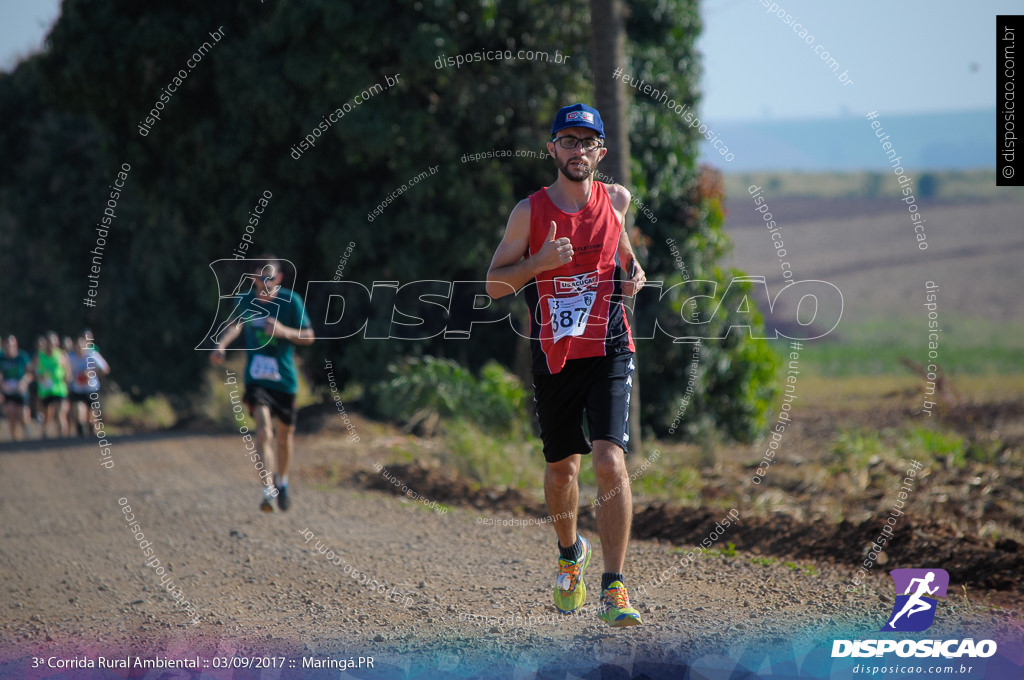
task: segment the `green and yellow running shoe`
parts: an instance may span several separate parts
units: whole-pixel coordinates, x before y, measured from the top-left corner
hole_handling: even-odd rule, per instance
[[[583,577],[590,560],[592,551],[590,542],[581,536],[583,547],[582,555],[576,562],[559,558],[559,568],[554,589],[554,604],[561,613],[568,614],[572,613],[579,609],[586,601],[586,588]]]
[[[604,589],[601,599],[601,605],[598,617],[613,627],[622,627],[642,625],[640,613],[631,606],[626,588],[621,581],[613,581],[608,588]]]

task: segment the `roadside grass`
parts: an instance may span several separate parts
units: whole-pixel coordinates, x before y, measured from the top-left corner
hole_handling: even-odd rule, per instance
[[[808,371],[801,374],[798,390],[801,400],[851,412],[877,409],[881,406],[896,406],[910,398],[916,399],[923,391],[923,379],[905,371],[904,375],[857,376],[830,377]],[[966,403],[983,403],[1018,402],[1024,399],[1024,373],[1008,374],[962,375],[947,376],[956,391]]]
[[[872,424],[872,414],[882,410],[896,410],[915,405],[920,397],[921,380],[913,376],[863,376],[836,378],[801,374],[798,401],[792,415],[795,422],[811,403],[835,407],[835,428],[803,437],[787,432],[784,453],[776,461],[771,484],[760,487],[747,483],[767,449],[767,439],[750,446],[730,444],[716,445],[711,453],[700,446],[667,441],[648,442],[663,452],[657,463],[633,483],[634,500],[645,502],[669,502],[685,507],[726,508],[743,502],[752,514],[766,516],[779,511],[827,521],[858,520],[878,510],[872,505],[884,502],[884,492],[878,501],[864,498],[850,506],[850,497],[861,497],[868,488],[886,490],[892,474],[906,468],[908,461],[917,459],[944,471],[978,470],[977,465],[1018,468],[1024,464],[1024,450],[1006,445],[998,433],[981,430],[972,436],[932,423],[908,420],[896,426],[880,428]],[[970,403],[1009,402],[1024,398],[1024,374],[953,377],[952,381],[962,400]],[[1021,534],[1010,527],[993,525],[984,530],[988,535],[1017,537]],[[942,491],[936,498],[921,497],[916,501],[926,513],[930,504],[941,502]]]
[[[458,420],[445,423],[441,437],[444,443],[440,457],[441,463],[455,467],[461,475],[477,482],[482,486],[513,487],[528,489],[542,488],[544,460],[539,439],[519,437],[501,437],[489,434],[468,421]]]
[[[1024,325],[1018,322],[996,323],[981,319],[952,319],[942,324],[943,329],[934,358],[928,355],[928,330],[923,321],[887,318],[860,321],[855,325],[841,325],[831,334],[817,340],[804,340],[799,363],[810,372],[827,377],[871,377],[889,375],[908,375],[911,371],[900,361],[905,358],[918,364],[935,363],[947,376],[1024,374],[1024,366],[1020,359],[1024,351]],[[790,340],[778,339],[768,343],[781,354],[788,354]]]
[[[798,423],[806,412],[813,430],[788,429],[783,451],[771,468],[771,483],[759,486],[749,480],[767,448],[767,438],[748,446],[709,440],[694,444],[646,436],[644,449],[626,457],[635,504],[665,502],[681,507],[725,510],[742,504],[751,515],[766,516],[782,511],[808,521],[860,521],[883,508],[893,475],[914,459],[925,461],[937,471],[979,470],[1024,465],[1022,448],[1007,446],[999,433],[958,431],[921,420],[907,420],[894,426],[879,427],[873,423],[873,413],[904,411],[920,404],[923,379],[901,366],[875,374],[832,375],[820,369],[810,342],[802,352],[797,401],[791,417]],[[384,463],[434,462],[453,469],[477,487],[519,488],[543,500],[544,462],[540,440],[534,436],[525,406],[526,394],[495,369],[479,376],[465,376],[460,399],[482,403],[481,390],[491,401],[481,422],[450,416],[438,419],[436,430],[428,436],[393,438],[382,453]],[[1024,400],[1024,371],[1008,362],[1013,348],[986,350],[1004,370],[946,374],[963,403],[1005,403]],[[113,387],[104,397],[104,416],[116,425],[167,427],[175,422],[169,401],[157,395],[137,404]],[[226,432],[252,423],[245,408],[240,415],[233,409],[223,367],[208,370],[197,408]],[[580,468],[581,506],[589,506],[598,494],[589,456]],[[1022,531],[990,521],[977,530],[988,536],[1020,538]],[[822,350],[846,359],[861,350],[860,370],[864,370],[870,351],[839,345]],[[443,365],[418,366],[410,379],[438,382]],[[326,470],[325,487],[343,483],[343,467],[336,462]],[[303,380],[299,400],[316,403],[325,396],[322,388],[313,391]],[[420,408],[435,408],[434,395],[427,388],[418,393]],[[922,495],[914,501],[924,513],[942,500]],[[349,384],[344,391],[345,401],[361,396],[363,387]],[[239,377],[244,367],[240,355],[226,367]],[[889,356],[902,356],[899,348],[889,347]],[[942,356],[956,356],[956,351],[946,347]],[[394,426],[381,424],[382,434]]]
[[[132,400],[129,395],[119,389],[116,384],[109,384],[100,395],[104,425],[110,423],[116,425],[108,430],[116,435],[125,429],[145,431],[163,429],[173,425],[177,418],[173,407],[169,399],[161,394],[152,395],[141,401]]]
[[[926,344],[914,346],[899,342],[880,342],[876,340],[867,344],[811,342],[805,342],[800,355],[800,364],[805,371],[828,377],[869,377],[910,374],[910,370],[900,360],[906,358],[918,364],[925,365],[929,363]],[[995,375],[1021,372],[1024,367],[1021,362],[1022,348],[1012,347],[955,346],[943,345],[938,359],[932,360],[946,375]]]

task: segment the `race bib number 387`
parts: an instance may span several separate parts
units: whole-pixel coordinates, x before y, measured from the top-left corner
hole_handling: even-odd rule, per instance
[[[553,336],[553,340],[557,341],[564,337],[584,335],[590,312],[596,296],[595,292],[589,292],[570,297],[554,297],[548,298],[548,303]]]

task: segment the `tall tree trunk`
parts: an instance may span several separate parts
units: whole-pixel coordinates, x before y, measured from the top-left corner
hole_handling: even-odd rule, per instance
[[[629,170],[630,150],[629,146],[627,104],[622,81],[612,77],[616,68],[625,68],[625,32],[622,1],[618,0],[590,0],[591,20],[591,59],[596,100],[595,105],[600,112],[605,126],[606,145],[609,151],[601,162],[601,172],[627,187],[630,181]]]
[[[625,23],[623,13],[623,3],[619,0],[590,0],[591,30],[591,60],[596,101],[595,105],[601,114],[605,129],[606,144],[608,152],[600,164],[600,172],[615,182],[628,188],[631,184],[630,169],[630,155],[627,100],[622,81],[612,76],[616,69],[626,67],[625,52]],[[640,420],[640,388],[639,371],[634,371],[630,404],[630,450],[643,453]],[[624,228],[631,234],[633,221],[632,213],[628,211]],[[628,313],[631,326],[633,321],[632,314]],[[642,356],[638,356],[638,361],[642,361]]]

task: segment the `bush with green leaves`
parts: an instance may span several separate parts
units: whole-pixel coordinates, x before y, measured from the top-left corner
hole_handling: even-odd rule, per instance
[[[677,233],[665,230],[661,223],[646,228],[649,233],[674,239],[688,263],[686,273],[668,269],[667,249],[650,247],[648,279],[664,279],[663,291],[670,291],[657,305],[671,305],[672,314],[658,314],[658,323],[666,332],[657,332],[652,340],[639,342],[637,364],[642,372],[641,399],[644,425],[660,436],[675,436],[694,441],[714,441],[718,434],[742,442],[751,442],[766,426],[771,406],[779,407],[777,373],[783,360],[765,339],[754,339],[764,335],[764,320],[751,296],[752,284],[739,280],[745,275],[736,269],[724,270],[712,264],[731,247],[724,230],[724,185],[720,172],[704,166],[691,192],[689,208],[678,205]],[[693,365],[693,343],[676,342],[674,338],[690,337],[721,338],[702,340],[696,365],[698,378],[691,394],[687,395],[687,385]],[[697,287],[671,289],[685,280],[709,281]],[[637,317],[655,312],[638,305]],[[650,272],[660,270],[665,273],[657,278]],[[722,305],[727,291],[730,299]]]
[[[526,394],[519,379],[496,362],[490,362],[482,368],[478,377],[453,360],[428,356],[410,358],[390,364],[388,371],[392,378],[378,389],[378,409],[387,417],[403,424],[409,429],[428,434],[435,434],[444,421],[465,421],[490,434],[517,434],[524,436],[529,423]]]

